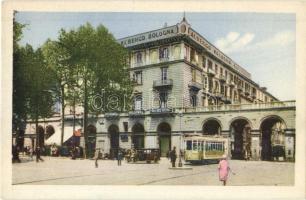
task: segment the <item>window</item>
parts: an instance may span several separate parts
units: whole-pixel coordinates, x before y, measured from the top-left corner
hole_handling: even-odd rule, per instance
[[[222,76],[223,74],[223,68],[220,67],[220,72]]]
[[[198,145],[197,141],[193,141],[193,146],[192,150],[195,151],[199,150],[198,149]]]
[[[218,67],[216,63],[215,66],[215,73],[218,74]]]
[[[196,70],[195,69],[191,69],[192,77],[192,81],[195,82],[196,82]]]
[[[190,60],[192,61],[196,61],[196,51],[195,50],[191,48]]]
[[[208,62],[208,69],[212,70],[212,63],[209,59]]]
[[[205,68],[206,66],[206,59],[203,55],[202,60],[202,67]]]
[[[135,95],[134,102],[134,110],[142,110],[142,95],[140,94],[136,96]]]
[[[192,107],[196,107],[197,105],[197,95],[193,94],[191,96],[191,105]]]
[[[166,91],[161,91],[159,94],[159,99],[160,97],[159,101],[160,99],[160,108],[167,108],[167,106],[168,92]]]
[[[167,80],[167,74],[168,68],[167,67],[163,67],[162,69],[161,67],[161,74],[162,72],[161,77],[162,82],[163,80]]]
[[[138,84],[142,84],[142,71],[136,71],[133,75],[133,81]]]
[[[226,69],[225,72],[225,77],[227,80],[228,73]]]
[[[204,84],[204,88],[207,88],[208,86],[208,79],[205,75],[204,78],[204,82],[203,80]]]
[[[159,53],[159,57],[160,59],[164,59],[169,58],[169,54],[168,56],[169,52],[168,47],[162,47],[161,49],[160,47]]]
[[[188,60],[189,51],[189,47],[188,46],[184,46],[184,51],[185,49],[184,54],[184,59]]]
[[[192,150],[192,141],[186,141],[186,150]]]
[[[136,63],[142,63],[142,53],[141,52],[137,52],[136,55]]]

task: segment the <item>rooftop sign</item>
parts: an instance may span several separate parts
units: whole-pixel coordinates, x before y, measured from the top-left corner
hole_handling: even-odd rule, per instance
[[[224,54],[222,52],[212,45],[205,39],[199,34],[193,30],[194,29],[189,28],[188,34],[190,37],[191,38],[202,46],[209,52],[213,55],[215,56],[225,63],[232,67],[232,68],[248,78],[251,79],[251,74],[237,64],[231,59]]]
[[[135,35],[130,37],[123,38],[118,40],[119,43],[125,47],[128,47],[140,44],[149,42],[163,39],[171,37],[176,36],[178,32],[177,26],[175,25],[176,26],[172,26],[157,30],[144,33]]]

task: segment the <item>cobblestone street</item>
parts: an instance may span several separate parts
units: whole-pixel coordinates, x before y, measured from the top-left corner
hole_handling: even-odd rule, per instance
[[[99,160],[99,167],[95,169],[94,160],[72,160],[68,158],[42,157],[46,161],[37,163],[26,158],[22,158],[22,163],[13,163],[13,185],[27,184],[42,185],[40,184],[51,185],[142,185],[221,185],[218,179],[217,164],[203,165],[184,165],[193,168],[188,170],[177,170],[169,169],[171,163],[163,157],[158,164],[130,164],[123,161],[121,166],[117,166],[117,161],[113,160]],[[294,185],[294,163],[282,162],[248,161],[230,160],[230,165],[232,170],[235,174],[230,174],[228,185],[233,186],[272,185]]]

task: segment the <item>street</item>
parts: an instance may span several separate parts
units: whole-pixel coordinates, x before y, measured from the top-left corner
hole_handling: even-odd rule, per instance
[[[122,161],[122,166],[117,166],[117,160],[99,160],[99,167],[95,168],[94,160],[71,160],[70,158],[56,157],[43,157],[44,162],[36,163],[35,158],[32,162],[26,157],[21,157],[22,163],[13,163],[13,185],[27,184],[40,185],[214,185],[222,185],[218,179],[217,164],[201,165],[184,165],[187,167],[191,167],[192,169],[179,170],[169,169],[170,165],[170,161],[163,157],[158,164],[132,164]],[[235,175],[231,172],[227,185],[232,186],[272,185],[285,185],[289,186],[294,184],[294,163],[282,162],[252,161],[229,160],[230,166]]]

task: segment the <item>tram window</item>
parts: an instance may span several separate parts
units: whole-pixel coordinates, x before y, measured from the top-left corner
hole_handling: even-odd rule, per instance
[[[187,141],[186,144],[186,149],[188,150],[192,150],[192,141]]]
[[[192,150],[196,151],[197,149],[198,151],[198,145],[197,141],[193,141],[193,146]]]

